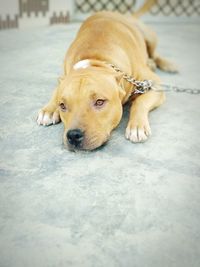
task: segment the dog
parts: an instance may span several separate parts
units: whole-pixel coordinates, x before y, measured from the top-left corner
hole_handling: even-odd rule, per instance
[[[58,84],[49,103],[40,110],[37,120],[37,124],[45,126],[58,123],[61,121],[64,123],[64,144],[71,150],[92,150],[97,148],[107,142],[112,132],[118,125],[122,117],[123,106],[127,101],[131,101],[130,115],[128,124],[125,133],[125,137],[132,142],[136,143],[146,141],[151,134],[151,131],[148,118],[148,113],[163,103],[165,99],[165,95],[160,86],[161,80],[154,71],[156,67],[168,72],[176,72],[177,68],[170,62],[161,56],[156,52],[157,40],[156,34],[147,26],[139,20],[137,14],[141,15],[141,10],[134,16],[127,16],[112,12],[105,11],[99,12],[89,17],[82,25],[75,39],[67,51],[64,63],[64,75],[59,78]],[[124,79],[124,73],[131,75],[137,80],[149,80],[153,81],[155,90],[150,90],[143,94],[133,94],[135,96],[130,98],[136,86]],[[122,71],[116,71],[117,68]]]

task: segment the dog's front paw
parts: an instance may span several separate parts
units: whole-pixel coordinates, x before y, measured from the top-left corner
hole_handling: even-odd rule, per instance
[[[136,143],[141,142],[145,142],[151,134],[151,130],[149,124],[148,119],[139,119],[141,120],[129,121],[128,126],[127,126],[125,135],[127,139],[128,139],[132,142]]]
[[[56,124],[60,122],[60,116],[58,111],[57,110],[53,112],[50,112],[44,109],[41,109],[39,113],[37,119],[37,124],[39,125],[48,126],[54,124]]]

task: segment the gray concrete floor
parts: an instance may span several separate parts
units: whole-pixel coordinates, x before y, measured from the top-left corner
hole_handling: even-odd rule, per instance
[[[127,107],[121,125],[115,130],[109,143],[101,149],[94,152],[71,153],[64,149],[62,145],[63,124],[45,128],[36,126],[35,120],[38,109],[45,104],[56,84],[56,80],[62,69],[64,55],[78,28],[78,23],[67,26],[55,26],[48,28],[18,31],[14,30],[0,32],[0,115],[1,128],[0,135],[1,166],[0,174],[0,267],[164,267],[200,267],[200,261],[200,144],[199,140],[200,126],[200,95],[192,95],[181,93],[167,92],[167,102],[160,108],[149,114],[153,135],[146,144],[133,144],[123,138],[128,117]],[[195,23],[171,23],[152,24],[159,36],[159,52],[180,65],[180,74],[174,75],[159,72],[164,82],[181,86],[200,88],[199,55],[200,26]]]

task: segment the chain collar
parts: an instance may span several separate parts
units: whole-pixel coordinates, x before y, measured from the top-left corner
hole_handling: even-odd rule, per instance
[[[119,72],[123,74],[123,78],[130,83],[134,85],[134,92],[133,90],[132,94],[143,94],[152,89],[153,84],[151,80],[145,80],[141,81],[137,80],[133,77],[127,74],[122,71],[117,67],[113,64],[109,63],[105,63],[108,65],[113,68],[116,72]]]

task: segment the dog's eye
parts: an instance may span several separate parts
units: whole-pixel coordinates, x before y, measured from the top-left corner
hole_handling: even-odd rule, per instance
[[[64,103],[60,103],[59,106],[61,110],[61,111],[65,112],[67,109]]]
[[[97,101],[96,99],[95,106],[97,107],[101,107],[105,102],[106,101],[102,99],[98,99]]]

